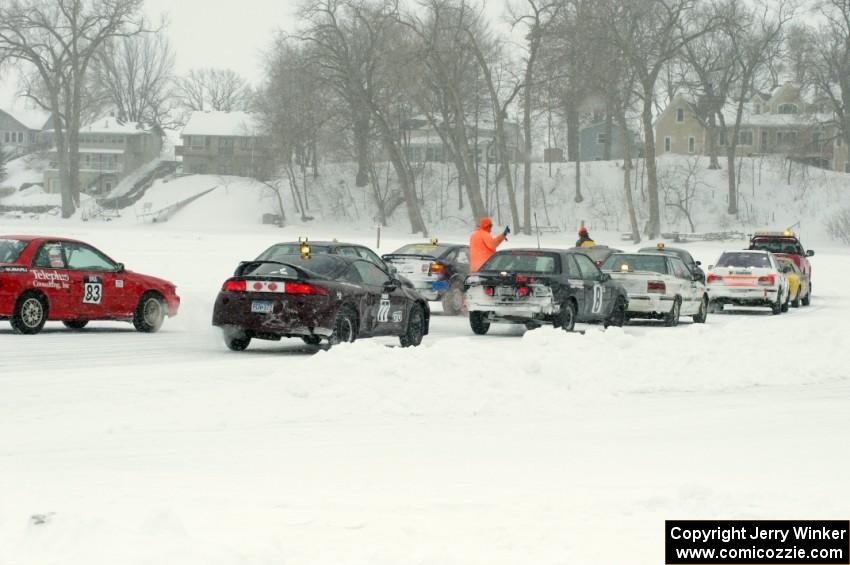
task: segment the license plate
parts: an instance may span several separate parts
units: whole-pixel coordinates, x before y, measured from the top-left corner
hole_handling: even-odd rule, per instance
[[[516,295],[516,290],[512,287],[497,287],[496,292],[497,296],[512,297]]]
[[[731,274],[735,275],[746,276],[751,276],[752,274],[752,272],[748,271],[736,271]]]
[[[271,313],[273,310],[273,302],[269,301],[256,301],[252,301],[251,310],[252,313]]]

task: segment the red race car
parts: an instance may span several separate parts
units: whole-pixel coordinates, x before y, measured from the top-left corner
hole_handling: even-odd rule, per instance
[[[102,252],[83,242],[62,238],[35,236],[0,236],[0,320],[8,319],[16,333],[33,334],[40,332],[46,321],[62,321],[68,328],[81,329],[91,320],[109,320],[132,321],[137,331],[149,333],[159,330],[166,316],[176,316],[181,301],[175,291],[175,285],[165,280],[125,270],[124,265],[114,261]]]

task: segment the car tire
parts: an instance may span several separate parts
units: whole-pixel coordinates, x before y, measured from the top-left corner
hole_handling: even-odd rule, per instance
[[[616,327],[620,327],[624,326],[628,319],[627,312],[627,306],[626,299],[621,296],[617,298],[611,314],[604,324],[606,328],[610,326]]]
[[[349,306],[342,306],[338,311],[334,325],[334,329],[329,341],[330,345],[337,345],[341,343],[350,343],[355,341],[357,337],[357,317],[353,308]]]
[[[321,336],[313,335],[303,336],[301,338],[306,345],[313,346],[319,346],[321,342]]]
[[[464,313],[464,301],[463,284],[454,281],[442,297],[441,301],[444,313],[451,316],[459,315]]]
[[[14,331],[20,334],[31,335],[39,333],[43,328],[48,318],[49,312],[49,306],[46,297],[39,292],[31,291],[27,291],[22,294],[16,302],[10,322]]]
[[[785,300],[781,307],[781,311],[784,313],[789,311],[790,303],[790,288]]]
[[[69,320],[61,322],[68,328],[75,330],[79,330],[84,328],[88,324],[88,320]]]
[[[702,324],[706,322],[709,311],[709,302],[708,298],[704,296],[701,302],[699,310],[697,314],[693,316],[693,322]]]
[[[794,299],[790,305],[794,308],[799,308],[801,303],[801,296],[802,286],[798,287],[797,293]]]
[[[165,318],[167,310],[164,299],[158,292],[152,291],[148,291],[143,294],[134,312],[133,319],[133,324],[137,331],[144,333],[154,333],[160,330]]]
[[[241,352],[247,349],[251,342],[251,338],[241,328],[234,326],[227,326],[223,328],[223,336],[225,344],[231,351]]]
[[[810,283],[806,296],[802,298],[802,305],[805,306],[809,306],[811,303],[811,296],[812,288],[811,290],[811,285]]]
[[[783,309],[783,304],[781,301],[781,297],[778,296],[776,302],[772,304],[771,305],[770,307],[773,315],[777,315],[781,314],[784,310]]]
[[[485,312],[477,311],[473,311],[469,313],[469,320],[472,331],[477,335],[485,335],[489,331],[491,323],[487,318],[487,314]]]
[[[420,304],[414,304],[411,308],[405,333],[399,336],[401,347],[415,347],[420,345],[424,336],[425,326],[425,319],[424,310]]]
[[[681,313],[681,298],[677,296],[674,300],[670,312],[664,315],[663,321],[665,326],[669,327],[673,327],[678,326]]]

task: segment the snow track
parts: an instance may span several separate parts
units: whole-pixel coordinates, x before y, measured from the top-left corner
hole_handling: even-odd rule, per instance
[[[228,352],[209,322],[214,293],[238,260],[257,253],[273,240],[294,239],[298,234],[131,231],[90,228],[75,235],[99,245],[131,268],[174,279],[183,298],[182,312],[155,335],[138,335],[129,324],[97,323],[75,333],[53,323],[39,336],[18,336],[0,322],[0,564],[103,564],[432,563],[626,563],[659,564],[664,518],[845,518],[849,511],[850,489],[842,471],[848,465],[850,326],[850,254],[820,250],[815,260],[814,305],[774,317],[765,310],[738,310],[709,317],[709,324],[665,328],[646,321],[622,329],[585,326],[584,336],[547,328],[531,331],[495,325],[488,336],[472,336],[465,319],[433,314],[431,333],[420,348],[400,349],[395,339],[366,340],[322,352],[294,340],[255,343],[246,353]],[[697,245],[694,252],[707,263],[717,257],[721,248]],[[350,237],[368,244],[369,233]]]

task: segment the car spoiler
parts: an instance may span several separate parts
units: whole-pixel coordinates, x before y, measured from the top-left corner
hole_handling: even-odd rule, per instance
[[[392,253],[388,254],[382,255],[382,260],[401,259],[409,258],[418,259],[432,261],[436,261],[437,257],[431,255],[419,254],[411,254]]]
[[[233,276],[238,277],[243,276],[247,267],[249,266],[265,264],[271,264],[284,266],[292,269],[297,273],[297,277],[291,277],[280,275],[276,275],[280,278],[294,279],[299,278],[310,278],[319,277],[317,274],[290,263],[286,263],[277,261],[265,260],[250,260],[248,261],[243,261],[238,264]],[[260,276],[276,276],[274,275],[257,275]]]

